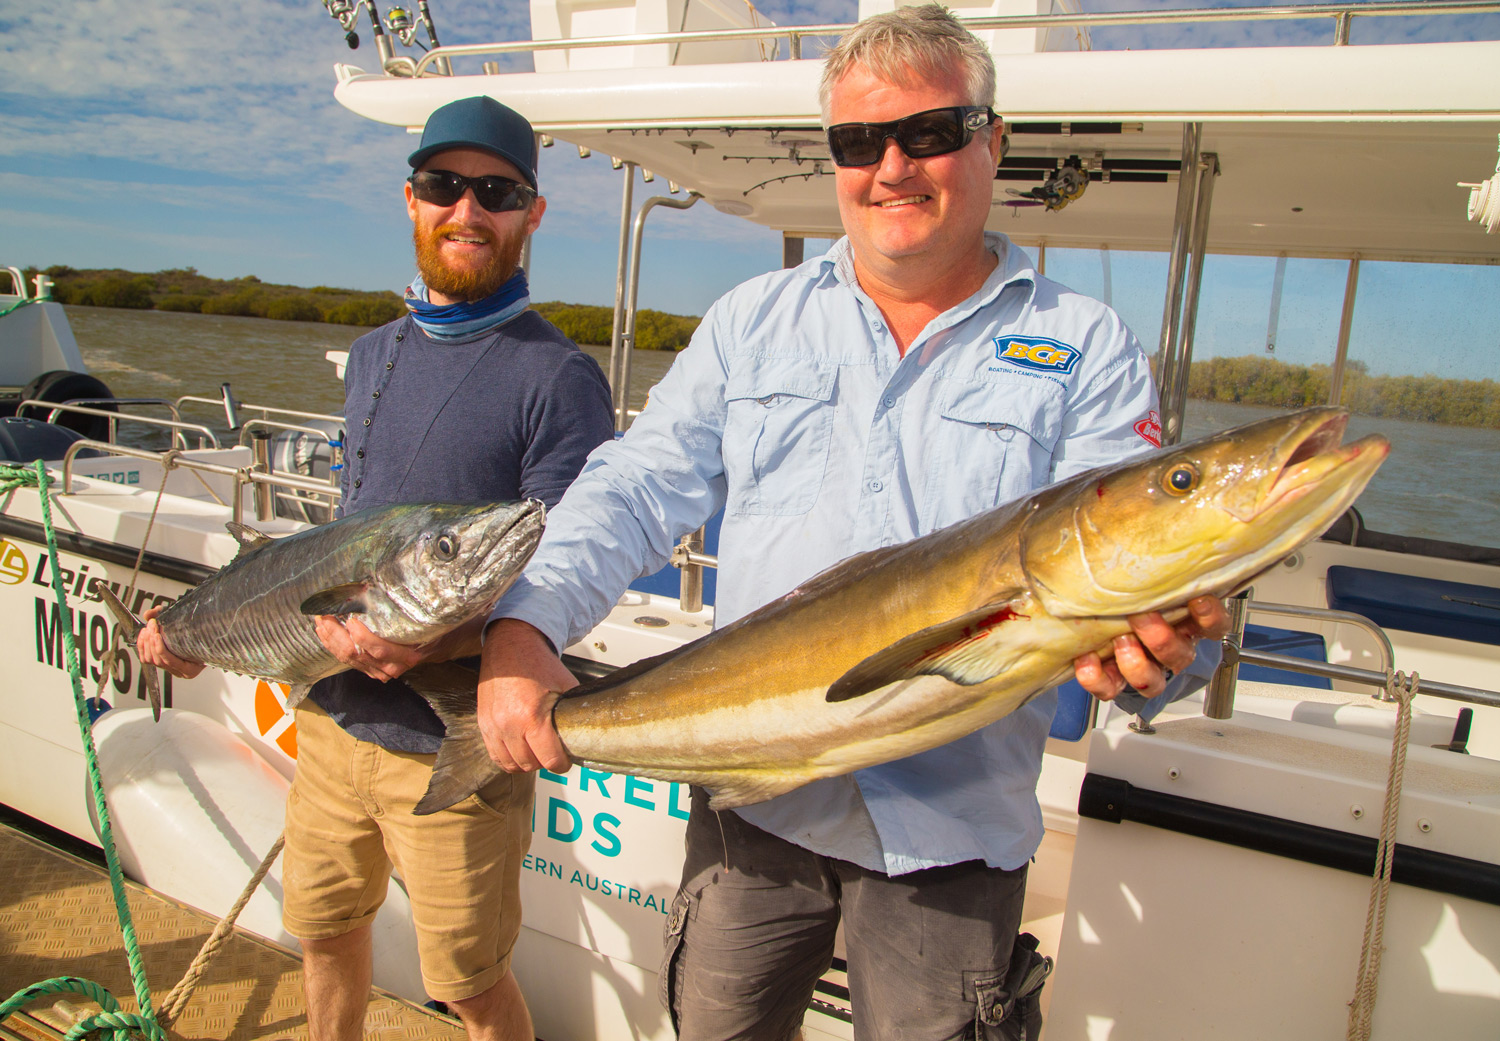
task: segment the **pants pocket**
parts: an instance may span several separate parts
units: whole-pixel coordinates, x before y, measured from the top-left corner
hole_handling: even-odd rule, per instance
[[[1052,959],[1037,952],[1039,941],[1029,933],[1020,933],[1017,938],[1005,976],[976,980],[974,984],[976,996],[974,1034],[976,1041],[1038,1041],[1042,1024],[1040,994],[1046,978],[1053,969]]]
[[[676,969],[686,923],[690,913],[692,897],[686,890],[679,890],[674,899],[668,914],[664,929],[663,957],[659,977],[659,1001],[670,1016],[674,1032],[678,1032],[680,1015],[675,986]]]

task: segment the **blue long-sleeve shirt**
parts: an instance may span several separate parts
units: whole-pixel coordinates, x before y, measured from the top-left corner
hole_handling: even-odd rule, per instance
[[[722,508],[716,625],[729,624],[847,556],[920,536],[1071,475],[1154,447],[1156,401],[1145,353],[1114,311],[1047,279],[1001,234],[986,238],[999,263],[978,293],[931,321],[901,355],[880,311],[858,286],[847,238],[823,257],[749,281],[715,303],[624,439],[599,447],[550,518],[538,553],[492,617],[518,617],[538,627],[560,650],[596,626],[633,579],[662,567],[677,538]],[[757,826],[818,852],[894,874],[976,858],[1009,870],[1027,861],[1040,843],[1043,823],[1034,791],[1056,696],[1049,693],[977,733],[920,755],[819,782],[736,811]]]

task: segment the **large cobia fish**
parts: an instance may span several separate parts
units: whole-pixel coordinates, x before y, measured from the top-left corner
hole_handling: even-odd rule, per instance
[[[158,617],[165,645],[177,656],[230,671],[291,684],[289,708],[301,700],[313,682],[347,668],[324,649],[314,630],[311,615],[359,615],[372,632],[389,640],[414,644],[432,640],[488,610],[522,570],[540,539],[546,511],[541,501],[473,505],[409,504],[364,511],[282,538],[273,538],[242,524],[226,525],[241,545],[234,560],[168,606]],[[100,589],[132,645],[142,624],[105,586]],[[160,717],[154,669],[147,671],[153,711]]]
[[[1091,650],[1108,657],[1112,639],[1130,631],[1126,615],[1160,609],[1175,623],[1195,595],[1228,595],[1323,531],[1353,502],[1390,450],[1379,435],[1340,445],[1348,414],[1339,408],[1316,408],[1272,418],[1080,475],[916,540],[848,558],[760,609],[708,636],[575,689],[555,706],[554,722],[573,761],[600,769],[701,785],[720,809],[761,801],[807,783],[929,750],[1000,719],[1072,675],[1074,658]],[[473,672],[441,666],[409,677],[445,719],[448,734],[420,813],[451,805],[495,775],[476,726]]]

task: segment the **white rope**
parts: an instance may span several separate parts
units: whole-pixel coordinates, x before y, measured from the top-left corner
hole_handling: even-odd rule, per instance
[[[1380,834],[1354,997],[1349,1003],[1347,1041],[1366,1041],[1370,1039],[1383,949],[1383,935],[1392,867],[1396,846],[1396,826],[1411,724],[1411,702],[1419,687],[1418,675],[1413,671],[1409,679],[1400,671],[1387,674],[1386,689],[1387,699],[1397,703],[1397,719],[1392,745]]]

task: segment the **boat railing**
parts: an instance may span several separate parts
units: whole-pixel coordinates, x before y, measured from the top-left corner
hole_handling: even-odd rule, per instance
[[[1223,661],[1209,683],[1204,702],[1204,716],[1217,719],[1231,719],[1239,665],[1245,663],[1307,674],[1373,688],[1382,693],[1388,691],[1392,676],[1393,657],[1389,640],[1377,624],[1368,618],[1348,612],[1274,604],[1260,604],[1250,599],[1251,589],[1226,599],[1231,626],[1222,642]],[[1306,659],[1257,650],[1247,650],[1242,646],[1246,616],[1254,610],[1314,619],[1355,623],[1372,632],[1378,632],[1385,656],[1385,669],[1379,672],[1346,665]],[[1420,678],[1419,693],[1476,705],[1500,708],[1500,692]]]
[[[1250,600],[1245,604],[1248,612],[1306,619],[1315,621],[1350,624],[1364,630],[1375,640],[1380,652],[1380,671],[1384,673],[1394,667],[1394,651],[1390,639],[1380,626],[1365,616],[1350,612],[1324,608]]]
[[[1377,0],[1367,3],[1348,2],[1239,8],[1105,12],[1058,12],[1042,14],[959,16],[971,31],[1018,29],[1077,28],[1095,29],[1122,26],[1176,25],[1214,22],[1330,19],[1333,23],[1332,46],[1348,46],[1350,27],[1354,18],[1477,14],[1500,11],[1500,3],[1487,0]],[[804,39],[841,36],[853,27],[850,23],[751,27],[439,46],[431,49],[412,66],[409,58],[387,71],[404,76],[445,75],[452,58],[600,47],[667,45],[733,41],[787,41],[789,60],[802,59]]]
[[[7,266],[2,269],[10,274],[13,285],[12,292],[5,295],[13,295],[19,297],[21,301],[29,300],[24,273],[15,266]]]
[[[210,428],[201,424],[185,422],[178,418],[164,419],[132,413],[120,413],[112,409],[97,407],[98,404],[156,404],[171,408],[171,403],[163,399],[81,399],[64,403],[59,403],[29,398],[18,405],[16,414],[22,414],[27,408],[47,409],[47,423],[55,423],[61,414],[69,414],[107,418],[110,441],[94,443],[110,447],[116,438],[119,422],[124,421],[169,430],[177,447],[187,448],[186,433],[198,434],[200,448],[221,448],[218,438]]]
[[[194,472],[230,477],[234,480],[235,492],[230,503],[225,503],[216,496],[215,500],[231,509],[233,522],[240,523],[243,517],[242,490],[245,486],[269,488],[278,497],[297,502],[311,501],[330,509],[341,494],[338,487],[317,479],[263,469],[263,462],[244,466],[233,466],[183,455],[177,450],[162,452],[82,438],[70,445],[62,461],[62,495],[72,495],[73,471],[77,456],[82,450],[95,449],[108,454],[154,462],[167,470],[178,468]],[[262,509],[258,500],[258,519],[269,519],[269,514]]]
[[[245,403],[236,400],[229,394],[226,386],[225,396],[217,398],[193,395],[184,395],[176,399],[176,405],[179,410],[186,403],[203,404],[225,408],[231,429],[238,429],[241,425],[237,418],[238,411],[242,410],[259,414],[264,420],[274,416],[285,417],[289,420],[303,419],[330,422],[342,422],[342,417],[327,413],[311,412]]]

